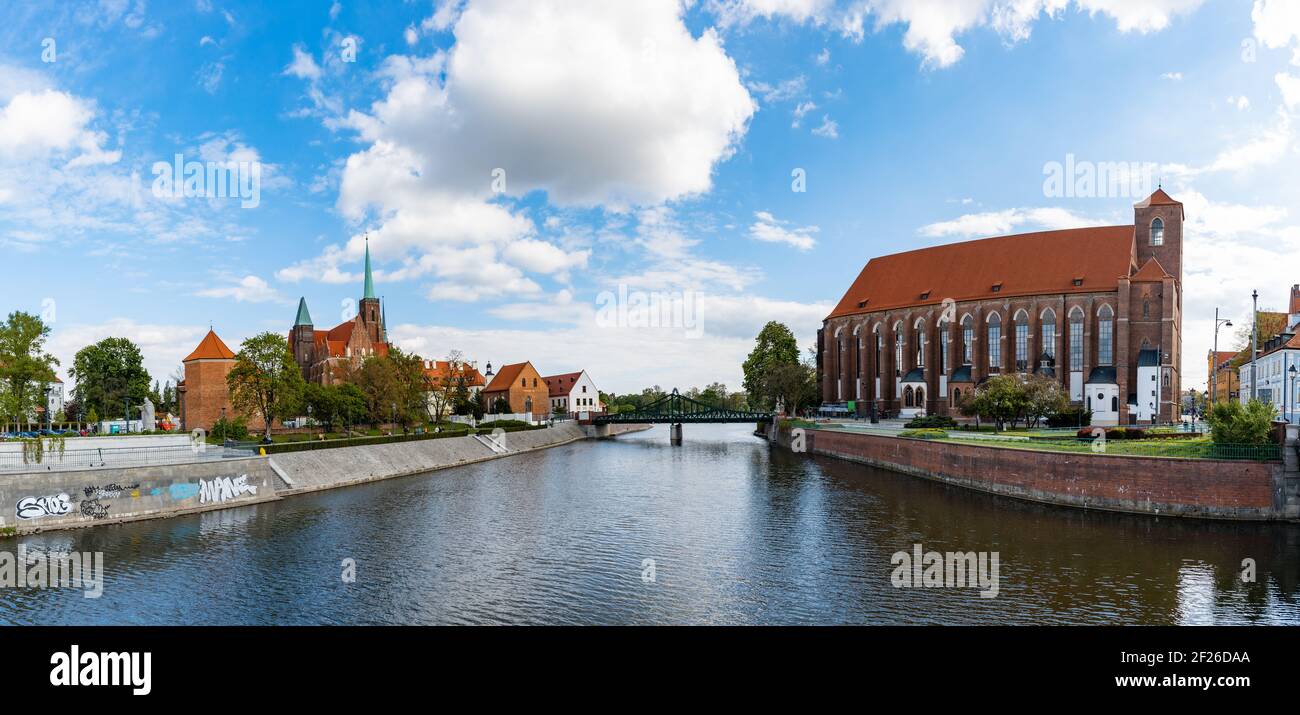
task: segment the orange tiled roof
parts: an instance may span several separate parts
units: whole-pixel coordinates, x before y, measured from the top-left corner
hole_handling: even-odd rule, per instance
[[[529,363],[525,362],[502,366],[484,390],[486,392],[502,392],[508,390],[522,371]]]
[[[1118,289],[1118,277],[1131,274],[1133,249],[1133,225],[1058,230],[988,238],[925,248],[870,259],[828,318],[914,306],[941,304],[945,298],[962,301],[1032,295],[1092,292]],[[1074,285],[1075,279],[1081,279],[1081,285]]]
[[[433,379],[438,380],[446,379],[451,373],[449,361],[425,361],[426,366],[424,370],[426,375]],[[485,381],[481,373],[475,368],[467,364],[462,364],[460,370],[466,381],[466,385],[472,387],[484,385]]]
[[[1182,205],[1182,203],[1174,199],[1160,188],[1156,188],[1158,189],[1146,199],[1136,204],[1134,208],[1146,208],[1151,206],[1166,205]]]
[[[211,328],[193,352],[184,358],[182,362],[204,359],[234,359],[235,355],[217,335]]]
[[[577,379],[582,375],[582,371],[574,372],[544,377],[542,379],[548,386],[550,397],[556,397],[567,396],[571,390]]]

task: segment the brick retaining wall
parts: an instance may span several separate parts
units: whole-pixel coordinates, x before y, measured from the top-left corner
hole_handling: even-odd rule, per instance
[[[1227,519],[1266,520],[1282,518],[1284,502],[1282,465],[1278,463],[1101,455],[1026,450],[818,430],[806,431],[807,452],[845,459],[998,494],[1062,505],[1131,512]],[[789,433],[782,433],[777,442],[788,446]]]

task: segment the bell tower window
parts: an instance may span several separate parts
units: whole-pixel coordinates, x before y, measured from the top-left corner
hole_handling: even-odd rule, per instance
[[[1159,246],[1163,245],[1164,227],[1163,220],[1157,217],[1152,221],[1150,233],[1150,246]]]

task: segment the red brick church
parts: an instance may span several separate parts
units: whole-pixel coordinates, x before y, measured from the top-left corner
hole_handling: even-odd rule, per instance
[[[1092,410],[1094,425],[1179,420],[1184,206],[1160,189],[1134,207],[1133,225],[1069,229],[980,239],[871,258],[818,331],[818,374],[824,406],[850,406],[858,415],[873,410],[902,416],[955,413],[957,405],[988,377],[1000,374],[1039,374],[1059,381],[1073,404]]]
[[[288,337],[290,349],[307,382],[319,384],[337,384],[343,381],[348,368],[356,366],[368,356],[386,356],[389,348],[383,307],[379,298],[375,295],[369,250],[367,243],[364,268],[364,287],[357,314],[350,319],[328,330],[315,330],[304,296],[300,299],[296,319]]]

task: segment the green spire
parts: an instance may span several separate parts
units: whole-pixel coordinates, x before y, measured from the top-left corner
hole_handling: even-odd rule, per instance
[[[301,297],[294,326],[310,326],[314,324],[309,313],[307,305],[305,301],[305,297]]]
[[[365,260],[365,269],[364,290],[363,299],[377,299],[374,289],[371,267],[370,255],[368,245],[368,235],[366,239]]]

